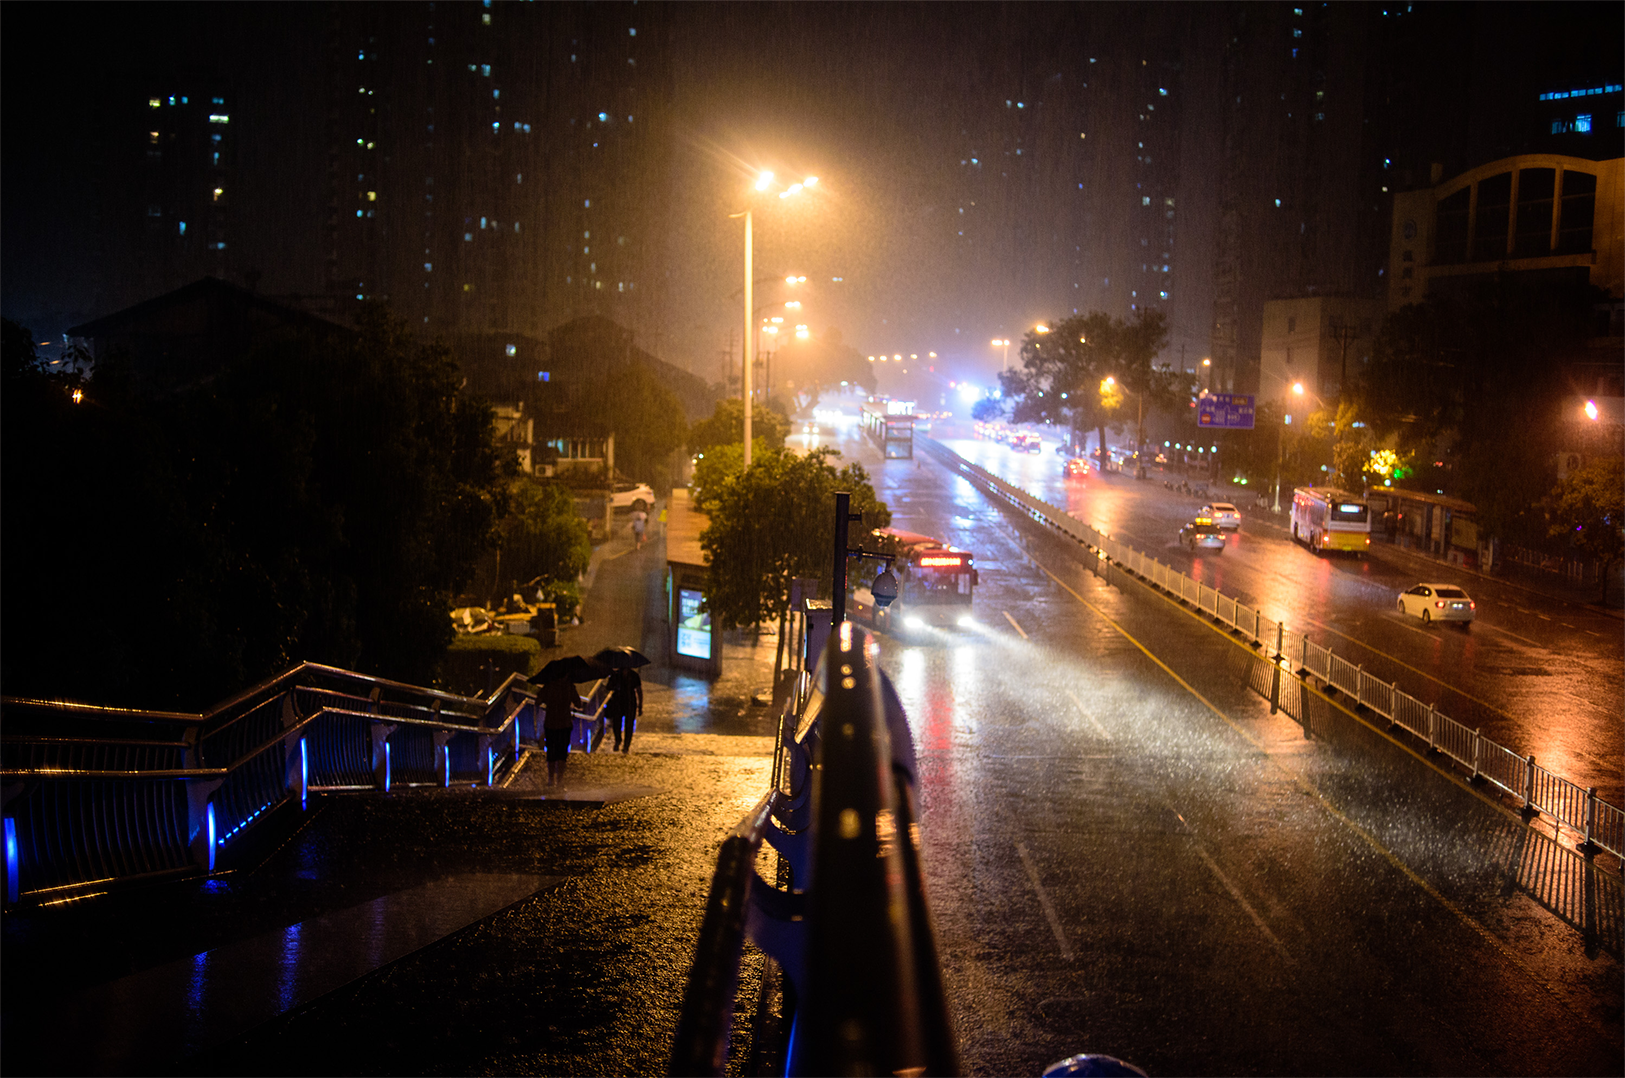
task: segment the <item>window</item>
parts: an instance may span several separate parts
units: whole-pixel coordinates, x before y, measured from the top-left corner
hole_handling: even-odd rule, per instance
[[[183,236],[185,235],[187,226],[185,221],[180,221],[178,224],[178,234]]]
[[[212,113],[209,117],[209,122],[217,124],[225,124],[229,123],[229,115],[221,113]]]
[[[1551,252],[1551,231],[1556,175],[1554,168],[1520,169],[1518,184],[1518,200],[1514,254],[1521,257],[1540,256]]]
[[[160,139],[160,132],[156,131],[151,131],[149,134],[149,143],[155,145],[159,143]]]
[[[1561,178],[1561,215],[1558,253],[1581,253],[1591,250],[1597,178],[1594,174],[1565,170]]]
[[[1589,114],[1580,114],[1576,116],[1574,123],[1574,130],[1578,133],[1590,133],[1592,124],[1592,116]]]

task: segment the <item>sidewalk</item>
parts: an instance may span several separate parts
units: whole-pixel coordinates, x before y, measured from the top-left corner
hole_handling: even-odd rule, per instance
[[[596,549],[580,587],[583,597],[581,625],[562,628],[559,647],[543,650],[542,661],[566,654],[590,655],[601,647],[631,644],[653,661],[641,670],[646,707],[637,727],[640,733],[700,733],[771,737],[777,730],[768,706],[754,702],[757,695],[771,691],[777,632],[757,636],[744,629],[725,633],[722,673],[712,680],[668,666],[665,584],[666,550],[664,529],[653,523],[642,550],[635,549],[628,521],[618,518],[609,539]],[[663,498],[650,513],[657,521]]]

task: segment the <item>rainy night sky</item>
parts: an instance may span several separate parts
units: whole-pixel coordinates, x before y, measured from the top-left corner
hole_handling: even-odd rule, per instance
[[[1389,194],[1514,153],[1548,150],[1598,158],[1620,155],[1612,95],[1591,142],[1555,141],[1542,91],[1620,80],[1619,4],[960,4],[444,4],[6,5],[4,17],[4,311],[41,339],[210,273],[312,306],[376,297],[431,333],[508,332],[538,338],[570,318],[599,313],[632,329],[644,347],[713,381],[738,336],[743,210],[757,169],[821,178],[816,196],[753,201],[758,275],[807,274],[806,321],[864,352],[938,352],[951,374],[990,378],[1000,358],[987,341],[1075,311],[1162,308],[1173,326],[1167,361],[1191,366],[1210,353],[1239,390],[1256,374],[1249,334],[1264,299],[1307,294],[1383,294]],[[1236,346],[1214,345],[1216,311],[1241,325]]]

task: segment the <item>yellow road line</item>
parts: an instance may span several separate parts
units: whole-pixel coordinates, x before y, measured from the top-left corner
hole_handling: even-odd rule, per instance
[[[1059,578],[1046,567],[1034,561],[1036,565],[1060,587],[1098,615],[1224,722],[1261,750],[1270,763],[1307,794],[1314,797],[1329,813],[1466,926],[1485,940],[1566,1011],[1602,1033],[1608,1033],[1595,1019],[1572,1008],[1554,988],[1485,926],[1427,882],[1371,834],[1328,801],[1324,794],[1300,774],[1289,769],[1255,737],[1246,731],[1151,652],[1118,622]],[[1336,702],[1310,688],[1317,696],[1362,722]],[[1389,737],[1390,741],[1409,751],[1407,747]]]

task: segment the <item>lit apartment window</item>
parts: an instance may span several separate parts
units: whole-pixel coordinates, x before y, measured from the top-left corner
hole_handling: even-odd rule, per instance
[[[376,201],[376,191],[368,191],[366,196],[368,201]]]
[[[215,187],[212,193],[213,201],[218,202],[223,194],[223,188]]]
[[[178,224],[178,234],[183,236],[185,235],[187,226],[185,221],[180,221]]]
[[[152,144],[158,144],[160,137],[160,132],[156,131],[151,131],[149,134],[149,142]]]
[[[517,346],[511,343],[506,345],[505,351],[507,356],[512,357],[517,355]]]
[[[160,108],[162,104],[161,98],[149,98],[149,107],[155,109]]]
[[[209,117],[209,123],[224,124],[229,123],[229,115],[221,113],[211,113]]]

